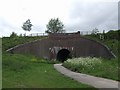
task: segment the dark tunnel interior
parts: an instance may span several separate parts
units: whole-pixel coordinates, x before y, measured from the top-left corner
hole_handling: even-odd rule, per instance
[[[57,54],[57,60],[61,61],[62,62],[66,61],[68,58],[72,58],[69,50],[65,49],[60,50]]]

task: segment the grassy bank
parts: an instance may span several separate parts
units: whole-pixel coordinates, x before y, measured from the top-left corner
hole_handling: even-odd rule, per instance
[[[84,37],[98,41],[108,46],[111,51],[118,57],[120,56],[120,30],[110,30],[109,32],[105,33],[99,33],[95,34],[85,35]],[[102,36],[104,38],[99,38]]]
[[[40,59],[30,55],[26,55],[12,54],[4,54],[3,57],[3,74],[2,83],[3,88],[91,88],[90,86],[79,83],[78,82],[71,79],[61,74],[54,69],[53,64],[51,64],[48,62],[42,59]]]
[[[59,73],[53,68],[53,64],[49,64],[54,62],[49,62],[31,55],[27,55],[13,54],[3,53],[3,63],[2,61],[3,69],[3,79],[2,77],[3,84],[3,88],[91,88],[90,86],[79,83]],[[93,59],[91,58],[86,59],[88,60],[83,60],[83,57],[82,60],[83,63],[81,63],[81,60],[79,61],[79,57],[78,59],[66,61],[63,65],[69,69],[73,70],[74,71],[88,74],[101,77],[109,78],[115,80],[119,80],[118,77],[118,61],[116,57],[116,60],[107,60],[101,59],[97,60],[97,62],[93,60],[93,61],[90,61]],[[8,49],[15,46],[16,45],[22,44],[28,42],[29,42],[43,38],[46,38],[44,37],[11,37],[13,38],[8,37],[4,37],[3,39],[2,37],[3,42],[2,44],[3,48],[3,52]],[[117,44],[120,43],[118,40],[107,40],[109,39],[105,40],[104,39],[103,43],[109,46],[112,51],[117,55],[118,54],[117,50],[118,50]],[[84,63],[88,63],[86,64],[82,64]],[[101,40],[100,42],[102,42]],[[80,62],[76,62],[78,61]],[[93,62],[91,63],[89,62]]]
[[[63,66],[73,71],[87,74],[100,77],[111,79],[120,81],[119,80],[118,75],[118,68],[120,71],[120,67],[118,67],[118,59],[110,60],[99,58],[94,58],[88,57],[86,58],[79,58],[69,59],[63,63]]]
[[[46,38],[46,36],[37,36],[33,37],[29,36],[28,38],[28,36],[24,37],[17,36],[15,37],[3,37],[2,40],[2,45],[3,47],[2,48],[3,52],[8,49],[20,44],[22,44],[36,40],[44,38]]]
[[[120,41],[115,39],[109,39],[101,40],[97,37],[93,37],[92,35],[87,35],[83,37],[87,38],[98,41],[102,43],[108,47],[118,58],[120,54],[119,55],[120,49]]]

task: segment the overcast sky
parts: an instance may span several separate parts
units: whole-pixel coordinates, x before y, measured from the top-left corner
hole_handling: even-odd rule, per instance
[[[28,19],[30,19],[33,25],[32,30],[28,33],[44,33],[46,29],[46,25],[51,18],[58,18],[62,21],[65,26],[65,30],[68,32],[81,31],[90,31],[94,29],[94,28],[98,28],[100,31],[104,30],[108,31],[109,30],[118,29],[118,1],[120,0],[0,0],[0,36],[9,36],[12,32],[16,32],[19,36],[20,33],[25,33],[25,32],[21,27],[24,22]]]

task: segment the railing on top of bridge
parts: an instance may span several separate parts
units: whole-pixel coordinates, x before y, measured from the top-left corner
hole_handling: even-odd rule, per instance
[[[48,36],[48,34],[46,33],[32,33],[28,35],[25,36]]]
[[[80,36],[80,31],[72,33],[52,33],[48,35],[48,38],[53,39],[68,39],[79,38]]]
[[[80,31],[80,34],[83,35],[88,35],[93,33],[93,31]]]
[[[48,36],[48,34],[46,33],[32,33],[28,35],[23,34],[25,35],[22,36]],[[80,35],[87,35],[92,34],[92,31],[80,31]],[[69,35],[78,33],[74,31],[72,32],[61,33],[60,35]],[[57,35],[59,35],[58,33]]]

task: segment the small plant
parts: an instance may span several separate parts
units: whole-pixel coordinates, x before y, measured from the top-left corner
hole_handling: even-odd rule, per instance
[[[52,64],[53,64],[62,63],[55,59],[53,60],[47,60],[47,63]]]
[[[39,61],[35,58],[32,58],[31,60],[32,62],[36,62]]]

